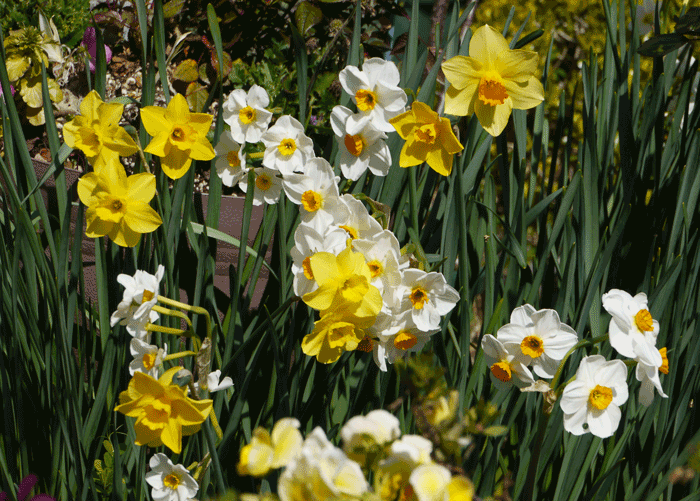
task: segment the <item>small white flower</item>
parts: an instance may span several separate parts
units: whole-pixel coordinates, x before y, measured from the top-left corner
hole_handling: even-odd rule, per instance
[[[399,264],[401,254],[400,245],[394,234],[389,230],[384,230],[370,239],[356,239],[352,241],[353,248],[364,255],[372,276],[372,285],[376,286],[382,295],[384,303],[393,307],[395,303],[394,297],[401,283],[401,274]]]
[[[223,104],[223,119],[231,128],[231,137],[240,144],[247,143],[256,143],[260,141],[263,134],[267,129],[272,117],[272,113],[265,109],[269,104],[269,97],[265,89],[257,85],[252,85],[247,94],[241,89],[234,90]]]
[[[282,181],[278,176],[278,171],[264,167],[254,169],[255,175],[255,184],[253,204],[257,206],[265,203],[272,204],[276,204],[279,200],[282,190]],[[243,192],[247,192],[247,176],[239,179],[239,186]]]
[[[453,309],[460,298],[459,294],[454,288],[447,284],[443,275],[437,272],[427,273],[418,269],[407,269],[402,271],[401,302],[400,308],[402,312],[410,311],[417,328],[425,332],[439,328],[440,317],[448,313]]]
[[[343,448],[349,455],[354,448],[361,445],[365,437],[370,437],[376,444],[380,446],[393,441],[399,438],[401,434],[399,426],[399,420],[390,413],[382,409],[370,411],[366,416],[359,415],[351,417],[341,429],[340,433],[343,443]]]
[[[600,354],[583,358],[577,371],[575,380],[566,386],[559,402],[564,413],[564,428],[575,435],[580,435],[590,432],[594,435],[603,438],[611,437],[618,427],[621,416],[620,406],[628,400],[627,371],[625,363],[620,360],[607,361]],[[586,422],[588,427],[584,428]]]
[[[217,173],[225,186],[232,187],[239,182],[239,180],[247,175],[246,162],[246,156],[241,150],[241,145],[232,138],[230,131],[226,131],[221,135],[220,140],[215,149],[217,155],[215,164]]]
[[[350,96],[360,111],[359,115],[369,116],[373,124],[378,130],[386,132],[395,132],[395,128],[387,121],[404,111],[407,99],[406,93],[399,87],[400,77],[398,69],[394,63],[378,58],[372,58],[364,62],[362,72],[356,66],[348,66],[339,73],[339,80],[343,88]]]
[[[157,301],[157,297],[159,293],[159,286],[164,274],[164,266],[160,264],[155,276],[141,270],[137,270],[133,277],[122,273],[117,277],[117,281],[125,288],[122,301],[118,305],[117,309],[111,316],[110,323],[112,327],[118,323],[125,326],[130,335],[143,339],[148,336],[144,326],[149,322],[154,323],[158,318],[158,314],[151,310]]]
[[[231,378],[227,376],[222,380],[220,382],[221,370],[217,370],[210,373],[207,377],[207,384],[205,390],[211,393],[221,390],[227,389],[233,386],[233,382]],[[200,390],[199,382],[194,383],[196,391]]]
[[[512,344],[504,345],[501,341],[490,334],[486,334],[482,339],[482,347],[488,365],[490,369],[492,382],[500,389],[507,389],[511,383],[520,388],[527,386],[534,383],[534,379],[531,373],[527,367],[528,357],[524,356],[520,350],[520,346],[516,344]]]
[[[262,135],[261,140],[266,148],[263,158],[263,166],[277,170],[284,175],[291,174],[296,171],[303,172],[307,162],[315,157],[312,141],[305,135],[302,123],[287,114],[278,119],[276,123]]]
[[[307,224],[300,223],[295,232],[295,246],[289,251],[292,258],[292,272],[294,276],[293,285],[294,292],[298,297],[317,289],[318,285],[314,279],[310,264],[310,259],[316,252],[328,252],[337,255],[346,248],[347,235],[345,231],[339,228],[331,228],[324,236],[318,231]]]
[[[375,340],[375,361],[382,372],[387,370],[385,360],[391,364],[393,364],[397,358],[401,358],[405,357],[407,353],[417,352],[423,349],[430,337],[440,331],[438,328],[430,329],[426,331],[417,327],[411,311],[406,311],[397,316],[383,316],[384,319],[388,318],[392,320],[388,326],[384,325],[381,332],[377,333],[378,340]],[[368,332],[372,332],[377,328],[373,325]]]
[[[647,305],[647,297],[645,293],[639,293],[633,297],[625,291],[613,289],[602,295],[602,305],[612,317],[609,326],[609,339],[612,346],[622,355],[629,358],[636,358],[634,342],[640,344],[645,342],[645,333],[649,332],[653,335],[654,345],[659,332],[659,322],[653,319]]]
[[[194,497],[197,493],[199,487],[197,483],[184,466],[180,464],[174,465],[165,454],[158,453],[151,457],[149,464],[152,470],[145,475],[146,482],[153,487],[151,493],[154,501],[186,501]]]
[[[348,214],[347,219],[335,221],[335,224],[346,231],[351,239],[364,239],[371,240],[384,230],[381,225],[376,219],[371,216],[363,203],[355,198],[350,194],[345,194],[340,197],[348,209]]]
[[[162,362],[167,353],[167,343],[163,349],[147,343],[137,338],[132,338],[130,345],[130,351],[134,359],[130,364],[129,369],[131,376],[137,371],[146,373],[156,379],[158,378],[158,367]]]
[[[328,161],[322,158],[314,158],[307,163],[306,169],[314,171],[314,175],[300,174],[289,174],[284,176],[283,185],[286,194],[291,201],[300,206],[301,221],[311,226],[319,232],[323,232],[337,221],[348,217],[349,213],[347,207],[340,199],[337,184],[339,180],[335,175]]]
[[[531,305],[527,304],[513,310],[510,323],[505,325],[498,330],[497,337],[504,345],[513,344],[519,345],[522,354],[531,359],[526,365],[532,364],[534,372],[542,378],[552,378],[556,372],[559,363],[570,349],[577,343],[578,337],[574,329],[560,321],[558,314],[555,310],[548,309],[536,310]]]
[[[387,136],[384,132],[380,131],[374,127],[369,116],[363,116],[359,117],[346,107],[336,105],[333,109],[331,116],[331,125],[335,134],[339,147],[340,168],[344,176],[348,179],[355,181],[369,168],[372,173],[377,176],[387,176],[391,163],[391,155],[385,140]]]
[[[639,401],[647,408],[653,400],[655,387],[662,398],[668,398],[662,388],[659,376],[659,370],[663,364],[663,358],[661,352],[655,346],[656,339],[652,332],[645,332],[643,340],[637,338],[633,338],[633,346],[637,363],[636,372],[636,379],[641,382],[639,394]]]

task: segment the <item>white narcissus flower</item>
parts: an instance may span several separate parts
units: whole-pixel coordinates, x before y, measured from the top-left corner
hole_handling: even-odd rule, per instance
[[[151,468],[150,472],[146,473],[145,480],[152,488],[151,494],[155,501],[188,501],[196,495],[199,487],[197,483],[184,466],[180,464],[174,465],[165,454],[158,453],[151,457],[149,464]]]
[[[117,281],[125,288],[122,301],[118,305],[117,309],[111,316],[110,323],[112,327],[119,323],[126,326],[127,331],[131,335],[147,341],[148,333],[145,329],[145,324],[155,322],[158,318],[158,314],[151,310],[157,301],[157,297],[159,293],[159,286],[164,274],[164,266],[160,264],[155,276],[138,269],[133,276],[121,274],[117,277]]]
[[[574,329],[560,321],[558,314],[555,310],[549,309],[535,310],[530,304],[526,304],[513,310],[510,323],[503,326],[497,331],[497,337],[504,345],[515,344],[519,346],[523,355],[528,359],[526,365],[532,364],[534,372],[542,378],[552,378],[556,372],[559,363],[570,349],[578,342],[578,337]]]
[[[225,131],[221,136],[218,144],[215,149],[217,155],[215,164],[217,173],[225,186],[232,187],[238,183],[241,179],[247,175],[246,162],[246,156],[242,152],[241,145],[232,138],[230,131]]]
[[[609,342],[617,352],[626,357],[633,358],[637,356],[634,349],[635,343],[642,344],[646,339],[646,333],[651,333],[655,344],[659,331],[659,323],[652,316],[648,309],[646,293],[639,293],[633,297],[625,291],[613,289],[602,295],[602,305],[612,317],[609,326]]]
[[[275,423],[271,435],[266,429],[259,427],[254,430],[251,443],[243,447],[240,454],[240,458],[237,468],[239,475],[264,476],[271,469],[280,468],[291,463],[300,452],[303,440],[302,436],[298,429],[300,424],[296,418],[283,418]]]
[[[383,330],[377,334],[378,339],[374,341],[375,343],[375,362],[382,371],[387,371],[385,360],[391,364],[393,364],[397,358],[401,358],[405,357],[407,353],[417,352],[423,349],[430,337],[440,331],[438,328],[430,329],[426,331],[417,327],[411,311],[406,311],[399,315],[392,317],[392,321],[388,326],[384,326]],[[372,333],[374,326],[368,330]]]
[[[530,358],[523,355],[518,344],[514,344],[504,345],[501,341],[490,334],[486,334],[482,339],[482,346],[491,374],[491,381],[500,389],[507,389],[511,383],[520,388],[534,384],[534,379],[526,364]]]
[[[370,239],[355,239],[352,243],[354,249],[363,254],[370,270],[372,279],[371,283],[378,288],[383,297],[384,303],[393,306],[395,302],[393,297],[401,284],[401,274],[399,260],[401,255],[400,244],[391,230],[384,230]]]
[[[253,205],[262,205],[263,203],[272,204],[276,204],[279,200],[282,190],[282,181],[278,176],[279,172],[265,167],[253,169],[255,174],[255,181]],[[244,193],[247,192],[248,183],[247,182],[247,175],[239,180],[239,186]]]
[[[227,389],[233,386],[233,382],[231,378],[227,376],[222,380],[220,382],[221,370],[217,370],[208,374],[206,381],[206,387],[202,388],[210,393],[218,391]],[[194,385],[196,390],[199,391],[200,387],[199,382],[195,382]]]
[[[668,398],[662,388],[659,376],[659,372],[664,364],[664,360],[661,351],[655,347],[656,339],[652,332],[645,332],[643,339],[634,338],[632,340],[635,353],[635,360],[637,361],[636,374],[637,380],[641,382],[639,394],[639,401],[647,408],[653,400],[654,394],[654,388],[656,388],[662,398]],[[668,363],[666,358],[666,368]]]
[[[247,93],[241,89],[233,90],[223,105],[223,119],[231,128],[231,137],[240,144],[247,143],[256,143],[260,141],[262,135],[267,129],[272,117],[272,113],[265,109],[269,104],[269,97],[265,89],[257,85],[253,85]]]
[[[391,132],[396,131],[388,120],[404,112],[407,101],[406,93],[399,87],[400,77],[398,69],[394,63],[378,58],[372,58],[364,62],[362,72],[356,66],[348,66],[339,73],[339,80],[343,88],[350,96],[360,111],[359,115],[369,116],[374,126],[380,131]]]
[[[402,272],[401,301],[401,312],[410,311],[417,328],[426,332],[435,329],[439,329],[440,317],[448,313],[453,309],[460,298],[459,294],[454,288],[447,284],[443,275],[437,272],[427,273],[418,269],[407,269]]]
[[[391,155],[385,140],[387,136],[384,132],[380,131],[374,127],[369,116],[358,116],[353,114],[351,110],[343,106],[335,106],[331,115],[331,125],[338,141],[341,171],[346,178],[355,181],[369,168],[372,173],[377,176],[387,176],[391,163]]]
[[[340,197],[348,209],[348,219],[335,221],[335,224],[347,232],[349,237],[353,239],[364,239],[371,240],[384,230],[380,223],[371,216],[363,203],[355,198],[350,194],[345,194]]]
[[[320,233],[324,232],[338,220],[346,219],[349,214],[347,206],[342,202],[339,196],[338,185],[339,180],[335,175],[331,166],[325,159],[315,158],[307,163],[305,168],[314,174],[289,174],[284,176],[282,183],[286,194],[291,201],[300,206],[301,221],[311,226]]]
[[[326,252],[337,255],[346,248],[347,235],[345,231],[339,228],[331,228],[324,236],[312,227],[300,222],[295,232],[295,246],[289,251],[292,258],[292,272],[294,276],[293,285],[294,292],[298,297],[318,289],[318,285],[313,276],[310,263],[311,256],[318,252]]]
[[[343,443],[343,449],[353,460],[352,451],[357,447],[362,447],[366,439],[369,439],[380,446],[393,441],[399,438],[401,434],[399,426],[399,420],[390,413],[382,409],[370,411],[367,415],[361,415],[355,416],[348,420],[341,429],[340,433]]]
[[[131,375],[138,371],[145,373],[158,380],[158,367],[162,362],[167,353],[167,344],[162,348],[147,343],[137,338],[132,338],[130,345],[130,351],[134,359],[130,364],[129,369]]]
[[[312,141],[304,133],[304,128],[298,120],[288,115],[283,115],[262,135],[261,140],[266,148],[263,158],[263,166],[277,170],[284,175],[292,174],[296,171],[304,172],[306,163],[315,157]]]
[[[621,417],[620,405],[624,404],[628,399],[627,370],[625,363],[621,360],[606,361],[602,355],[594,355],[583,358],[577,371],[575,380],[568,384],[564,389],[560,402],[561,407],[564,413],[564,428],[575,435],[581,435],[589,432],[598,437],[605,438],[612,436],[617,428]],[[587,428],[583,427],[587,422]]]

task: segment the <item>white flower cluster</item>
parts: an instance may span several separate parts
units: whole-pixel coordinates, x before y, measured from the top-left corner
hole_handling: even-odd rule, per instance
[[[578,341],[576,331],[561,322],[556,311],[548,309],[536,311],[530,304],[515,308],[511,315],[511,322],[498,330],[497,337],[487,334],[482,341],[482,347],[490,368],[492,381],[500,388],[513,384],[522,389],[538,389],[529,367],[541,378],[551,379],[555,374],[561,361]],[[560,404],[564,414],[564,428],[577,436],[589,432],[602,438],[613,436],[621,417],[620,406],[628,400],[627,369],[623,360],[606,361],[601,355],[583,357],[573,381],[567,384],[560,399]],[[659,379],[659,370],[668,374],[668,362],[665,348],[656,349],[659,325],[647,309],[647,296],[642,292],[633,297],[625,291],[613,289],[602,296],[602,305],[612,316],[609,327],[609,341],[619,354],[636,361],[636,379],[640,381],[639,402],[646,406],[652,404],[655,388],[662,397],[666,398]]]

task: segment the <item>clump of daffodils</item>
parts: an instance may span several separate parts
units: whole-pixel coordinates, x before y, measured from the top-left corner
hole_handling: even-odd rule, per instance
[[[276,493],[282,501],[291,501],[297,499],[313,499],[319,501],[347,498],[377,499],[384,501],[395,499],[470,501],[474,494],[473,484],[465,476],[453,476],[446,467],[436,463],[432,458],[433,447],[430,441],[419,435],[401,435],[398,419],[385,410],[375,410],[366,415],[352,417],[340,430],[343,445],[341,449],[331,443],[322,428],[317,427],[304,439],[297,429],[299,424],[294,418],[285,418],[274,424],[272,436],[263,428],[256,429],[252,442],[242,448],[238,465],[239,474],[264,476],[272,469],[281,469]],[[368,472],[373,472],[373,485],[367,481]]]
[[[610,437],[616,432],[621,416],[620,406],[628,400],[627,365],[634,365],[636,378],[640,383],[638,399],[643,406],[650,406],[656,391],[662,398],[667,398],[661,385],[659,372],[668,374],[669,366],[665,348],[657,349],[656,342],[660,327],[649,311],[646,294],[642,293],[632,296],[623,290],[613,289],[602,295],[602,305],[611,316],[608,335],[594,340],[579,340],[575,330],[560,321],[556,311],[547,309],[537,311],[530,305],[519,306],[511,313],[511,322],[498,329],[496,337],[486,334],[481,342],[494,384],[501,388],[514,385],[524,391],[545,392],[546,412],[551,412],[552,405],[558,399],[564,414],[564,428],[575,435],[591,433],[602,438]],[[573,379],[557,387],[558,380],[568,356],[576,349],[608,340],[615,350],[628,359],[627,364],[619,359],[608,361],[600,355],[586,356],[582,360]],[[536,381],[532,372],[541,379]]]

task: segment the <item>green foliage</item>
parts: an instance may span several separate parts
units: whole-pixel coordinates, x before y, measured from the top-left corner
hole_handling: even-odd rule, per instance
[[[75,44],[81,39],[86,27],[90,25],[90,18],[87,14],[89,10],[89,0],[20,0],[0,2],[0,24],[4,33],[8,33],[11,30],[28,26],[38,26],[37,9],[40,7],[49,20],[52,16],[64,43]]]

